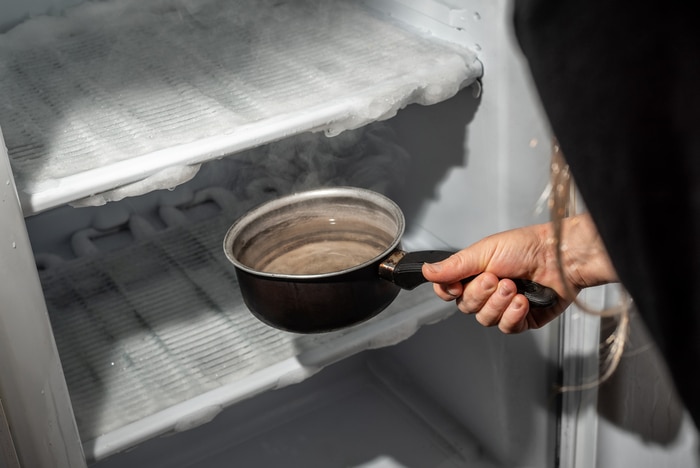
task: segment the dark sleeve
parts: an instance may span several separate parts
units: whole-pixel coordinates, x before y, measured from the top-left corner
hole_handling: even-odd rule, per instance
[[[621,280],[631,294],[640,313],[667,362],[677,388],[696,424],[700,426],[700,253],[700,27],[694,22],[693,2],[673,2],[662,5],[645,0],[634,2],[602,0],[515,0],[514,27],[554,133],[558,139],[585,202],[599,230]]]

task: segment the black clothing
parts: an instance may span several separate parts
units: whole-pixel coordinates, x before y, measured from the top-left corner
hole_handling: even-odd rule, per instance
[[[653,3],[649,1],[625,2],[605,0],[516,0],[514,14],[515,33],[528,62],[549,121],[585,202],[597,226],[619,276],[665,358],[679,393],[696,424],[700,427],[700,32],[692,2]]]

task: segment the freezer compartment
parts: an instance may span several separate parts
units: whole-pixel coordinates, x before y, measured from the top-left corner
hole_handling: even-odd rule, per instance
[[[393,116],[397,110],[411,103],[432,104],[447,99],[480,77],[482,68],[474,52],[463,46],[437,39],[427,31],[406,26],[358,2],[300,0],[281,2],[203,0],[196,2],[165,0],[154,2],[112,0],[79,4],[60,16],[32,18],[0,36],[0,124],[10,156],[23,209],[26,216],[71,202],[96,205],[160,188],[171,188],[192,178],[202,162],[307,131],[323,131],[334,134]]]
[[[265,394],[226,410],[209,424],[185,433],[151,440],[134,449],[92,464],[90,468],[107,468],[129,466],[147,466],[152,468],[219,467],[241,466],[250,467],[266,467],[275,466],[317,468],[336,467],[373,468],[427,467],[492,468],[500,466],[473,434],[469,432],[407,375],[399,362],[377,351],[368,351],[329,367],[301,384]]]

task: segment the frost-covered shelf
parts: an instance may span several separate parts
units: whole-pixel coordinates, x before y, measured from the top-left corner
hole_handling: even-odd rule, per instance
[[[36,254],[38,269],[50,318],[85,453],[89,459],[101,459],[169,431],[180,431],[208,421],[225,407],[268,390],[304,380],[325,366],[366,349],[393,344],[409,337],[424,324],[443,319],[454,312],[454,306],[438,300],[429,285],[403,292],[389,308],[365,323],[341,331],[312,335],[300,335],[279,331],[258,321],[243,304],[233,268],[223,255],[222,240],[228,227],[240,214],[241,206],[225,201],[233,196],[223,188],[207,188],[200,192],[224,207],[219,214],[199,221],[188,220],[180,207],[163,206],[160,213],[166,227],[155,227],[154,222],[134,213],[121,226],[102,231],[93,227],[78,230],[72,235],[76,258],[67,259],[51,254]],[[416,232],[413,239],[405,239],[406,248],[421,249],[437,246],[427,233]],[[118,248],[104,249],[105,236],[129,233],[130,243]]]
[[[155,468],[300,467],[316,468],[337,467],[376,468],[421,467],[458,468],[499,468],[503,467],[473,433],[466,428],[409,377],[401,363],[385,355],[371,353],[354,359],[346,360],[301,384],[269,393],[247,404],[231,408],[203,427],[151,440],[133,449],[92,464],[90,468],[120,468],[133,466]]]
[[[448,98],[478,78],[483,70],[473,51],[412,30],[353,0],[228,1],[218,0],[144,2],[137,0],[109,0],[83,3],[59,16],[31,18],[0,37],[0,125],[11,161],[25,216],[71,202],[94,204],[176,185],[192,177],[202,162],[307,131],[324,131],[331,135],[391,116],[399,109],[411,103],[432,104]]]

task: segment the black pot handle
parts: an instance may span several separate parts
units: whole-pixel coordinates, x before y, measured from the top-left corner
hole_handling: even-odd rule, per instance
[[[451,251],[432,250],[426,251],[407,252],[396,250],[379,265],[379,277],[392,282],[403,289],[411,290],[427,281],[422,273],[422,264],[427,263],[434,263],[445,259],[455,253]],[[538,308],[546,308],[555,305],[558,297],[555,291],[530,280],[513,278],[519,292],[529,300],[531,307]],[[476,277],[476,275],[461,280],[464,285]]]

